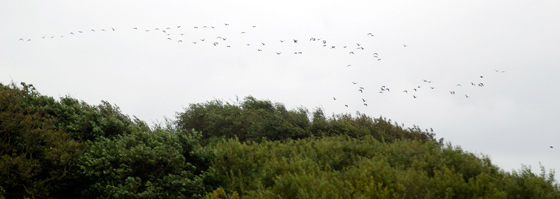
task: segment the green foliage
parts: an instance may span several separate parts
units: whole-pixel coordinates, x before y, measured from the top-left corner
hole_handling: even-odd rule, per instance
[[[58,100],[40,94],[33,85],[22,83],[20,88],[13,83],[7,86],[0,84],[0,198],[163,198],[434,198],[560,198],[560,187],[554,180],[554,172],[534,174],[526,167],[510,173],[499,170],[488,157],[475,155],[436,140],[432,131],[424,131],[416,126],[406,129],[384,118],[372,118],[362,114],[325,116],[320,108],[310,114],[306,109],[288,110],[281,104],[248,97],[238,104],[224,103],[218,100],[200,104],[192,104],[182,113],[177,114],[177,121],[166,121],[165,125],[157,124],[151,130],[144,122],[121,113],[117,106],[104,101],[99,105],[93,106],[69,97]]]
[[[262,100],[257,100],[249,95],[238,105],[224,103],[218,100],[200,104],[191,104],[184,112],[177,115],[177,127],[185,131],[194,130],[202,132],[204,140],[214,137],[237,138],[241,141],[250,141],[300,139],[311,137],[346,135],[353,137],[359,137],[367,135],[372,135],[378,139],[390,142],[402,139],[412,139],[426,141],[435,141],[434,134],[423,131],[416,127],[405,129],[383,118],[374,119],[362,114],[355,117],[348,115],[338,115],[326,119],[322,110],[318,108],[311,116],[306,109],[302,108],[295,110],[287,110],[283,104]]]
[[[79,161],[80,169],[90,183],[89,187],[82,193],[84,198],[200,198],[204,194],[214,188],[211,183],[216,178],[207,165],[211,154],[198,144],[199,134],[170,133],[166,131],[159,131],[154,133],[137,131],[130,134],[123,134],[110,138],[102,137],[93,142],[88,141],[88,148]]]
[[[82,152],[83,146],[62,129],[56,128],[57,119],[42,108],[56,103],[52,98],[40,96],[33,86],[22,83],[23,89],[19,89],[13,85],[0,87],[0,134],[2,138],[0,142],[0,184],[5,190],[6,197],[11,198],[26,196],[35,197],[49,197],[54,189],[58,188],[59,183],[69,176],[72,169],[70,164],[73,158]]]
[[[7,86],[0,85],[0,155],[0,185],[8,198],[36,197],[43,198],[54,197],[59,198],[72,197],[78,179],[77,168],[73,162],[84,150],[83,140],[92,140],[101,136],[112,136],[130,132],[141,129],[148,129],[147,125],[138,120],[133,122],[116,107],[106,102],[98,106],[91,106],[77,100],[67,97],[57,101],[50,97],[41,95],[32,84],[21,83],[21,89],[13,83]]]
[[[235,139],[219,143],[214,146],[219,152],[212,165],[218,173],[227,177],[223,187],[207,195],[208,198],[340,198],[527,198],[531,196],[535,198],[560,198],[560,188],[551,181],[553,174],[545,178],[536,176],[527,170],[523,175],[505,173],[490,163],[489,158],[476,156],[451,145],[443,146],[435,143],[412,140],[402,140],[391,143],[381,142],[369,135],[358,139],[347,136],[339,136],[320,138],[312,138],[282,142],[274,141],[252,142],[242,143]],[[520,193],[516,193],[517,188]]]
[[[307,130],[310,124],[305,108],[294,111],[288,111],[282,104],[274,104],[269,101],[263,101],[257,100],[252,97],[246,97],[240,106],[222,102],[217,100],[203,104],[191,104],[185,112],[178,115],[177,126],[181,129],[186,131],[193,130],[199,131],[203,133],[203,138],[208,139],[212,137],[223,137],[230,138],[237,137],[241,140],[252,140],[259,141],[264,139],[273,140],[281,140],[290,138],[294,139],[308,137],[312,134]]]

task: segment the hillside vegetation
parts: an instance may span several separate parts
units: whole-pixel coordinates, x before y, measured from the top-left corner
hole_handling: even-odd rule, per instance
[[[248,97],[234,105],[218,100],[190,105],[169,122],[149,127],[145,122],[122,113],[117,106],[104,101],[99,105],[91,105],[70,97],[57,99],[39,94],[33,85],[23,83],[19,86],[13,83],[0,86],[0,198],[560,198],[560,187],[554,180],[554,172],[533,173],[530,168],[525,167],[509,172],[501,170],[487,157],[473,154],[436,138],[433,132],[416,127],[406,128],[385,118],[373,118],[362,114],[325,116],[321,109],[310,112],[306,109],[287,110],[282,104]]]

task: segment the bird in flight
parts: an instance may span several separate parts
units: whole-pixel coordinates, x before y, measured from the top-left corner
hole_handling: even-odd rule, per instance
[[[406,47],[408,46],[403,44],[404,47]]]

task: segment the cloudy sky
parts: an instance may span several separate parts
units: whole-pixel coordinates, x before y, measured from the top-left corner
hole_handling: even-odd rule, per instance
[[[507,172],[527,164],[537,171],[540,162],[548,169],[560,170],[560,136],[557,124],[560,120],[560,62],[558,58],[560,51],[560,1],[548,0],[524,1],[519,0],[469,1],[429,0],[364,1],[360,0],[340,1],[264,1],[260,0],[154,1],[123,0],[119,1],[16,1],[0,0],[0,83],[23,82],[34,84],[42,94],[57,98],[67,95],[96,105],[105,100],[118,105],[125,114],[134,115],[150,123],[173,117],[190,104],[219,99],[232,103],[248,95],[285,104],[289,108],[305,107],[311,111],[321,107],[327,114],[362,113],[375,117],[382,116],[409,127],[416,125],[423,129],[433,128],[437,136],[474,153],[487,155]]]

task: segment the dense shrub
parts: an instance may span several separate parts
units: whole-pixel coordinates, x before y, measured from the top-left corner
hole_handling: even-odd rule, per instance
[[[208,198],[370,198],[546,198],[560,198],[560,188],[553,183],[553,175],[539,177],[527,170],[511,174],[501,171],[486,157],[480,157],[449,145],[444,146],[433,143],[414,140],[402,140],[391,143],[381,142],[369,135],[358,139],[347,136],[339,136],[320,138],[312,138],[282,142],[272,141],[242,143],[235,139],[219,143],[213,147],[220,152],[212,164],[220,175],[228,176],[226,181],[222,187],[207,195]]]
[[[98,137],[119,135],[142,129],[149,129],[145,123],[139,120],[131,121],[129,117],[121,113],[117,107],[105,102],[98,106],[91,106],[72,98],[66,97],[62,98],[58,101],[50,97],[41,95],[32,84],[21,83],[21,88],[13,84],[7,85],[0,84],[0,182],[1,190],[7,198],[16,198],[29,197],[46,198],[50,197],[61,198],[74,198],[79,180],[78,169],[74,164],[74,160],[84,152],[83,140],[92,140]]]
[[[121,113],[117,106],[104,101],[99,105],[90,105],[69,97],[58,100],[42,95],[30,84],[21,83],[21,88],[13,84],[0,86],[0,198],[252,198],[560,198],[560,187],[554,180],[554,172],[546,173],[543,166],[541,174],[533,174],[530,168],[524,167],[520,171],[504,172],[493,165],[488,157],[475,155],[436,140],[432,131],[422,130],[416,126],[405,128],[384,118],[374,118],[361,114],[355,116],[343,114],[326,117],[320,108],[311,113],[305,109],[287,110],[282,104],[248,98],[237,104],[224,103],[218,100],[199,104],[192,104],[182,113],[178,113],[176,121],[168,121],[165,126],[157,124],[151,129],[144,122]]]
[[[90,184],[82,193],[82,198],[200,198],[207,192],[213,189],[216,179],[211,170],[208,170],[209,159],[212,155],[198,144],[199,134],[170,133],[166,131],[150,132],[137,131],[130,134],[116,136],[112,138],[106,138],[102,137],[93,142],[87,142],[88,148],[79,161],[80,170],[86,177],[86,181],[81,182]]]
[[[374,119],[360,113],[355,117],[346,114],[335,115],[328,119],[320,108],[311,113],[302,107],[296,110],[287,110],[284,105],[264,100],[258,100],[250,96],[244,99],[239,105],[227,103],[218,100],[197,104],[192,104],[182,113],[177,114],[177,127],[185,131],[195,130],[201,132],[204,140],[214,137],[237,138],[241,141],[281,140],[328,136],[345,135],[356,137],[371,135],[380,140],[389,142],[402,139],[411,139],[425,141],[436,141],[433,133],[421,130],[416,126],[406,129],[382,117]]]

